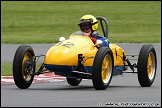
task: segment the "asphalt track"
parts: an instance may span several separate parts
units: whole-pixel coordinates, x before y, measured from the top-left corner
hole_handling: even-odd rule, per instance
[[[95,90],[92,83],[92,80],[82,80],[79,86],[75,87],[68,85],[66,81],[53,82],[47,83],[40,83],[32,84],[29,88],[24,90],[17,88],[15,84],[7,85],[1,85],[1,107],[125,107],[130,106],[143,107],[161,107],[161,43],[157,44],[153,44],[155,48],[157,56],[157,71],[155,81],[151,87],[141,87],[138,81],[137,74],[126,73],[122,75],[113,77],[111,82],[109,86],[106,90]],[[16,50],[20,44],[1,44],[1,63],[8,62],[12,62],[14,55]],[[116,44],[120,46],[125,50],[127,54],[138,54],[140,49],[144,43],[136,44],[132,44],[118,43]],[[36,55],[45,54],[48,49],[53,44],[41,44],[39,45],[35,44],[31,44],[34,50]]]

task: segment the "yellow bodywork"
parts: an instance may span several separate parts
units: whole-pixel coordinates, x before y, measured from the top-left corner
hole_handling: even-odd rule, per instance
[[[98,50],[94,45],[90,38],[87,36],[82,36],[74,35],[76,36],[72,36],[68,39],[62,42],[57,43],[48,50],[44,59],[44,64],[60,65],[73,66],[77,66],[78,64],[78,54],[84,54],[82,55],[88,57],[92,56],[95,57],[96,54]],[[122,48],[115,44],[111,43],[110,42],[109,46],[111,49],[113,53],[114,59],[114,66],[122,66],[124,65],[123,60],[123,52]],[[92,66],[93,64],[94,58],[88,58],[89,59],[85,58],[82,60],[85,61],[84,64],[86,66]]]
[[[98,49],[95,47],[94,46],[93,42],[91,40],[88,36],[79,36],[75,35],[75,36],[68,37],[70,38],[62,42],[60,42],[51,47],[46,54],[44,61],[45,64],[64,65],[71,66],[77,66],[78,64],[78,54],[83,54],[83,56],[95,56]],[[84,63],[85,66],[92,66],[93,64],[93,60],[95,59],[91,58],[89,59],[87,59]]]
[[[95,47],[94,46],[93,42],[91,41],[89,37],[85,36],[80,36],[74,35],[76,36],[68,37],[70,38],[62,42],[60,42],[51,47],[48,51],[45,57],[44,62],[46,64],[62,65],[73,66],[77,66],[78,64],[78,54],[83,54],[83,56],[95,56],[98,49]],[[114,59],[114,66],[119,66],[124,65],[122,57],[123,57],[123,52],[122,48],[115,44],[111,43],[110,42],[109,46],[111,49],[113,53]],[[85,66],[92,66],[94,58],[88,58],[84,63]]]
[[[111,49],[113,53],[114,59],[114,66],[120,66],[124,65],[123,58],[123,53],[125,56],[125,53],[122,48],[115,44],[111,43],[110,42],[109,46]],[[125,61],[125,63],[126,63],[126,62]]]

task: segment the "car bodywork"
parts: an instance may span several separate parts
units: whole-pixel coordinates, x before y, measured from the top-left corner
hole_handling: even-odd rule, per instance
[[[57,43],[50,48],[46,54],[44,60],[44,64],[46,68],[47,69],[52,71],[58,74],[65,76],[73,76],[73,72],[77,73],[76,71],[78,64],[78,55],[81,54],[84,56],[83,61],[84,61],[83,64],[87,70],[85,77],[76,75],[77,77],[84,78],[91,78],[92,73],[92,69],[94,58],[98,50],[98,48],[94,46],[94,45],[90,38],[82,33],[81,31],[76,31],[78,32],[74,32],[67,40],[60,42]],[[123,74],[121,72],[126,68],[125,63],[126,65],[126,61],[123,61],[123,60],[125,53],[122,48],[115,44],[111,43],[110,42],[109,46],[113,53],[114,59],[114,66],[113,75]],[[84,70],[82,68],[78,73],[83,72],[84,74]]]

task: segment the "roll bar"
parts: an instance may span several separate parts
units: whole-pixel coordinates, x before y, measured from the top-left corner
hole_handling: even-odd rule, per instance
[[[101,16],[97,16],[96,19],[99,20],[101,25],[104,36],[104,37],[108,38],[108,21],[106,20],[107,19]],[[104,20],[105,25],[105,29],[104,27],[103,22]]]

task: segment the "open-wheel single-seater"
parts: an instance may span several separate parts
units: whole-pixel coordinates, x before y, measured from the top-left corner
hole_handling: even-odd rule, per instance
[[[35,75],[45,74],[43,73],[50,72],[62,76],[66,77],[68,84],[75,86],[79,85],[82,79],[92,79],[93,86],[97,90],[105,90],[109,85],[113,76],[118,75],[125,73],[137,73],[139,82],[142,87],[150,87],[154,81],[156,73],[156,68],[157,64],[156,53],[153,45],[149,44],[144,44],[140,50],[139,55],[128,54],[118,45],[110,42],[109,47],[99,47],[102,42],[98,41],[95,45],[92,41],[88,36],[80,31],[76,31],[70,35],[68,39],[62,40],[50,47],[46,54],[39,55],[35,55],[34,51],[32,47],[28,45],[20,45],[16,51],[14,56],[13,65],[13,75],[15,83],[17,87],[23,89],[27,89],[32,83]],[[108,22],[105,18],[101,16],[97,16],[98,21],[100,23],[104,37],[108,38]],[[44,61],[36,73],[37,59],[40,57],[44,57]],[[129,56],[133,57],[137,56],[137,62],[133,63],[129,60]]]

